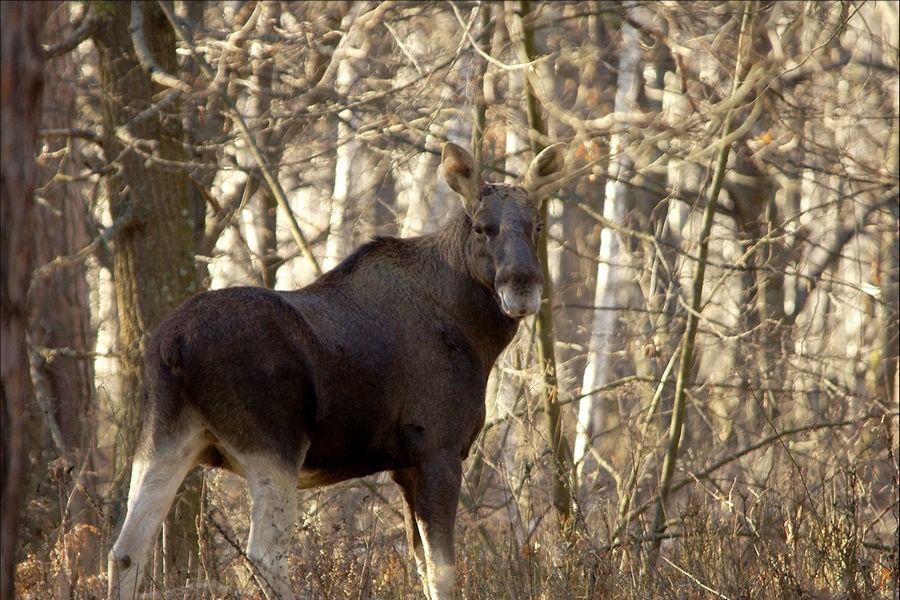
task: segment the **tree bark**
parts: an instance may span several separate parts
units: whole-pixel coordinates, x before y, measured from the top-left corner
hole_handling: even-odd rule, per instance
[[[250,170],[251,182],[255,191],[248,206],[249,218],[247,238],[254,240],[251,249],[255,256],[256,268],[260,276],[261,286],[274,289],[280,260],[277,253],[276,224],[277,204],[271,190],[263,181],[261,172],[248,152],[239,152],[238,159],[242,167]],[[274,57],[271,53],[271,48],[259,41],[254,41],[250,49],[252,74],[255,90],[250,91],[244,103],[248,126],[256,132],[256,138],[264,157],[274,176],[278,177],[278,170],[281,159],[281,146],[272,144],[270,129],[271,94],[273,90]],[[273,35],[280,18],[281,8],[278,2],[267,2],[263,6],[257,27],[262,35]]]
[[[58,457],[63,458],[61,478],[66,484],[64,529],[73,529],[83,525],[98,526],[100,518],[95,503],[96,491],[94,451],[96,440],[94,365],[90,353],[95,348],[96,334],[92,327],[86,265],[82,260],[62,264],[33,282],[29,297],[29,347],[36,399],[44,414],[31,419],[32,439],[41,443],[32,449],[32,463],[44,472],[33,480],[36,486],[45,481],[45,467]],[[36,269],[60,257],[74,254],[90,243],[87,224],[88,208],[82,196],[83,186],[53,181],[56,173],[76,177],[79,169],[76,159],[83,143],[73,138],[57,137],[45,140],[46,148],[41,160],[42,202],[33,212],[33,258]],[[77,79],[77,58],[69,53],[55,59],[48,65],[46,82],[53,95],[45,95],[42,127],[51,131],[77,128],[74,83]],[[98,569],[99,537],[84,536],[86,542],[77,552],[70,552],[63,562],[56,592],[60,597],[68,597],[70,588],[79,572],[92,572]],[[69,5],[59,3],[49,20],[49,30],[66,31],[69,18]],[[45,492],[58,502],[56,485]],[[51,437],[56,446],[46,442]]]
[[[186,161],[177,100],[163,109],[153,103],[156,95],[167,90],[154,83],[137,58],[129,28],[131,3],[109,2],[94,5],[99,22],[92,37],[99,53],[104,133],[103,142],[106,154],[119,168],[104,182],[113,220],[123,224],[114,240],[114,277],[118,310],[123,388],[121,397],[114,400],[122,443],[117,456],[111,515],[113,522],[120,520],[131,461],[138,433],[143,371],[142,359],[146,339],[161,320],[197,290],[194,263],[193,219],[189,200],[187,171],[179,163]],[[176,73],[175,34],[157,3],[141,3],[144,25],[143,35],[156,63],[169,73]],[[196,506],[179,506],[174,509],[183,514],[175,543],[169,544],[173,555],[187,556],[186,549],[197,543],[193,522]],[[180,498],[193,498],[196,494],[186,494]]]
[[[6,2],[0,5],[0,58],[2,73],[0,80],[0,127],[3,131],[0,170],[0,307],[0,386],[2,405],[2,419],[0,441],[0,499],[2,503],[0,514],[0,600],[12,599],[15,594],[15,558],[25,475],[24,418],[25,404],[30,392],[26,344],[27,298],[32,266],[32,217],[37,169],[35,163],[44,79],[40,37],[46,10],[44,3]]]

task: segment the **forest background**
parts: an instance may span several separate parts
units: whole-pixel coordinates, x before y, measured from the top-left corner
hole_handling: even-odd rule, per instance
[[[122,518],[139,412],[142,348],[156,324],[191,294],[238,284],[290,289],[305,285],[374,235],[419,235],[437,229],[459,202],[436,174],[441,146],[448,139],[473,150],[487,180],[515,182],[536,150],[564,140],[571,178],[544,206],[547,220],[541,255],[546,271],[545,311],[525,324],[490,376],[486,424],[467,462],[457,536],[462,598],[898,598],[898,222],[898,129],[900,125],[898,2],[155,2],[2,2],[2,65],[2,598],[99,598],[105,591],[105,557]],[[311,598],[407,598],[419,593],[393,484],[379,476],[303,493],[290,565],[295,589]],[[225,472],[197,471],[188,478],[164,527],[145,588],[151,597],[234,598],[257,594],[240,552],[250,521],[244,481]]]

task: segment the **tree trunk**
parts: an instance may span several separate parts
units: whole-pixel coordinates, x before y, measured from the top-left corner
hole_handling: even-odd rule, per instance
[[[250,243],[261,285],[270,288],[275,288],[279,259],[277,252],[276,227],[277,204],[271,190],[262,179],[262,175],[249,152],[238,152],[239,164],[251,172],[251,183],[255,191],[245,211],[249,212],[247,238]],[[269,124],[273,83],[274,58],[268,51],[272,47],[255,40],[250,47],[250,58],[253,72],[252,79],[255,86],[244,103],[248,125],[256,134],[256,138],[267,164],[276,178],[281,160],[280,146],[272,144]],[[278,2],[268,2],[263,5],[257,28],[262,35],[273,35],[280,18],[281,8]]]
[[[617,233],[607,226],[602,231],[599,251],[594,305],[600,308],[595,309],[588,348],[588,356],[582,384],[582,395],[607,384],[610,379],[609,357],[614,350],[617,342],[615,334],[620,312],[613,308],[619,305],[618,291],[627,277],[621,266],[627,259],[621,250]],[[634,160],[626,151],[627,126],[616,126],[610,144],[610,155],[614,158],[610,163],[602,215],[612,223],[622,224],[632,202],[630,181],[633,175]],[[637,109],[641,83],[640,72],[642,57],[639,33],[631,24],[623,23],[619,70],[614,112],[630,112]],[[579,481],[582,477],[595,433],[603,431],[605,418],[602,399],[592,394],[582,398],[579,404],[574,456]]]
[[[900,206],[895,202],[890,206],[891,214],[890,225],[885,242],[890,248],[886,256],[887,270],[883,279],[883,293],[885,301],[882,310],[885,327],[882,339],[881,360],[877,368],[879,393],[883,393],[888,405],[895,408],[900,404],[900,236],[897,232],[900,228]],[[894,121],[892,129],[892,142],[889,147],[890,163],[888,172],[896,179],[900,174],[900,140],[900,91],[894,89]]]
[[[336,139],[337,143],[334,181],[329,222],[329,233],[326,245],[326,252],[323,268],[327,271],[336,266],[346,255],[349,248],[350,233],[348,223],[349,198],[355,188],[354,181],[360,175],[354,172],[356,157],[360,150],[359,142],[354,139],[355,133],[350,123],[353,118],[353,111],[346,109],[339,113],[336,129]],[[344,56],[337,69],[335,89],[338,94],[345,96],[350,93],[356,77],[352,56]],[[354,19],[363,10],[359,8],[344,17],[341,27],[343,31],[349,32]],[[351,39],[349,45],[358,41]]]
[[[194,168],[190,175],[191,180],[188,186],[188,203],[191,212],[193,236],[196,254],[209,257],[224,226],[214,220],[207,230],[207,196],[213,196],[213,187],[218,159],[215,147],[211,142],[224,134],[225,122],[224,113],[226,109],[223,100],[217,93],[202,99],[197,99],[184,106],[184,129],[191,152],[189,159],[205,166]],[[187,20],[189,30],[202,30],[204,26],[204,16],[207,5],[206,0],[179,3],[181,11],[179,16]],[[181,70],[181,77],[193,87],[201,79],[202,69],[197,59],[192,56],[186,58]],[[208,260],[200,260],[195,263],[195,276],[198,289],[208,288],[211,276]],[[226,205],[221,208],[222,213],[229,213],[235,209]],[[218,197],[221,207],[222,198]]]
[[[748,269],[742,274],[741,306],[739,312],[743,321],[741,330],[752,332],[750,349],[744,340],[736,350],[739,372],[744,373],[743,385],[748,389],[762,389],[759,400],[764,404],[765,415],[755,401],[744,406],[751,431],[757,431],[786,408],[787,397],[782,390],[787,384],[785,350],[790,347],[791,328],[785,325],[785,297],[784,276],[791,256],[785,243],[775,232],[778,225],[774,182],[745,158],[736,155],[732,170],[741,177],[739,182],[726,183],[733,201],[738,236],[745,248],[759,248],[747,258]]]
[[[555,341],[553,317],[553,285],[549,270],[547,246],[547,227],[542,231],[537,250],[544,281],[543,295],[539,312],[536,318],[537,350],[538,366],[544,382],[543,406],[547,438],[551,454],[552,501],[563,532],[571,533],[572,455],[568,440],[564,434],[559,405],[559,386],[555,353]],[[531,2],[522,0],[518,15],[514,11],[510,16],[509,24],[511,42],[516,49],[520,62],[532,62],[537,56],[534,47],[534,35],[531,23],[527,20],[531,9]],[[537,134],[531,138],[531,147],[535,156],[545,148],[537,137],[546,137],[547,131],[533,87],[532,77],[539,77],[533,71],[523,84],[529,128]],[[548,202],[546,198],[541,207],[541,219],[546,223]]]
[[[399,204],[407,206],[400,230],[400,237],[406,237],[422,235],[435,229],[438,221],[434,214],[432,199],[436,193],[435,176],[439,162],[439,155],[428,152],[420,152],[409,160],[397,178]],[[427,59],[427,36],[424,32],[413,27],[407,27],[397,31],[405,33],[406,52],[419,62]],[[396,86],[404,85],[419,76],[419,71],[413,66],[406,65],[397,71]],[[429,131],[422,140],[426,146],[436,147],[440,141]],[[450,95],[450,86],[443,86],[442,99]]]
[[[158,323],[198,289],[195,281],[193,223],[188,194],[188,178],[185,169],[171,164],[184,162],[185,156],[177,101],[162,109],[154,106],[154,98],[165,89],[153,83],[136,56],[129,28],[131,3],[108,2],[97,6],[98,25],[92,37],[99,52],[105,155],[116,161],[119,169],[105,181],[113,221],[123,223],[114,242],[114,276],[119,319],[119,337],[123,378],[122,396],[114,401],[122,443],[117,452],[111,519],[119,522],[128,483],[128,470],[134,451],[138,432],[142,387],[142,358],[146,340]],[[156,63],[169,73],[176,73],[175,34],[157,3],[141,3],[144,25],[143,34]],[[196,544],[195,516],[197,508],[190,501],[198,494],[188,493],[175,506],[176,513],[183,516],[170,545],[173,555],[185,557]],[[121,139],[130,136],[136,140],[127,144]]]
[[[24,416],[26,401],[30,391],[26,345],[27,299],[32,263],[32,216],[37,169],[35,163],[43,84],[43,60],[40,47],[40,33],[47,7],[44,3],[7,2],[0,4],[0,58],[2,69],[0,84],[0,127],[3,131],[0,194],[0,327],[0,395],[2,417],[0,441],[0,499],[2,503],[0,514],[0,600],[11,600],[15,593],[15,558],[25,475]]]
[[[96,492],[94,449],[96,445],[94,366],[90,353],[94,348],[97,337],[92,327],[89,292],[84,261],[75,261],[54,268],[37,279],[30,293],[29,345],[35,395],[44,415],[32,417],[33,440],[52,440],[56,448],[45,442],[32,449],[32,464],[43,467],[59,457],[63,458],[61,477],[67,497],[59,498],[55,484],[47,492],[53,501],[66,503],[63,528],[69,531],[83,525],[98,526],[100,516],[92,502]],[[60,257],[74,254],[90,243],[86,220],[88,215],[82,185],[51,182],[57,173],[75,177],[79,170],[76,158],[81,150],[81,143],[73,138],[60,137],[47,140],[41,170],[43,203],[34,210],[33,260],[37,269]],[[76,128],[75,83],[77,76],[77,59],[70,52],[52,61],[47,72],[47,86],[54,94],[44,96],[43,129],[63,130]],[[64,557],[56,592],[59,597],[69,597],[69,590],[79,573],[97,571],[100,539],[85,535],[85,544]],[[62,4],[52,13],[49,30],[66,31],[69,18],[68,5]],[[42,476],[35,485],[47,480]]]

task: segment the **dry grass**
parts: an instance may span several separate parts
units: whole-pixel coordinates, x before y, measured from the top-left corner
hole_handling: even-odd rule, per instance
[[[656,566],[649,568],[641,521],[637,521],[625,543],[609,546],[605,496],[590,498],[595,509],[565,539],[558,531],[541,478],[526,479],[515,493],[497,477],[478,510],[460,508],[458,527],[459,597],[466,599],[584,599],[703,598],[817,600],[898,598],[897,481],[888,474],[887,486],[870,465],[838,465],[817,479],[808,472],[803,484],[786,468],[763,489],[749,484],[732,485],[727,499],[697,486],[680,497]],[[422,598],[414,565],[407,555],[398,494],[384,477],[303,494],[304,513],[296,524],[291,570],[295,589],[302,598],[340,600]],[[182,573],[162,563],[159,543],[144,593],[146,598],[261,598],[247,571],[241,547],[249,526],[247,495],[239,478],[210,472],[206,478],[206,504],[202,526],[203,548]],[[32,538],[17,569],[19,598],[102,598],[106,586],[100,561],[81,557],[79,550],[99,544],[104,557],[110,539],[94,527],[77,526],[44,539]]]
[[[468,461],[457,525],[458,597],[465,600],[711,599],[752,600],[898,600],[900,489],[898,482],[897,417],[835,415],[828,423],[795,422],[791,427],[769,421],[754,429],[735,419],[743,434],[721,441],[697,424],[679,460],[676,480],[686,482],[670,499],[667,530],[655,561],[650,533],[661,448],[659,432],[642,433],[640,420],[623,419],[615,431],[601,437],[598,449],[606,464],[592,472],[575,506],[575,517],[563,535],[553,510],[547,478],[550,458],[537,412],[488,427]],[[292,533],[291,574],[297,596],[312,600],[424,599],[414,563],[407,551],[399,489],[384,475],[301,493],[301,511]],[[72,484],[59,469],[50,469],[27,506],[16,585],[20,599],[81,599],[104,598],[106,557],[117,525],[99,518],[100,527],[80,524],[70,511]],[[249,571],[243,548],[249,529],[249,499],[243,479],[220,470],[203,471],[199,550],[186,557],[170,557],[165,529],[150,564],[142,598],[215,599],[263,598]],[[617,541],[618,494],[639,451],[645,458],[630,509],[649,508],[635,515]],[[635,385],[620,391],[622,406],[646,407],[653,389]],[[110,511],[91,502],[88,508]]]

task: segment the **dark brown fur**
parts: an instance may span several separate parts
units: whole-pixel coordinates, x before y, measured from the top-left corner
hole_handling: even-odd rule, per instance
[[[311,442],[302,467],[326,472],[328,483],[387,470],[405,469],[441,449],[464,457],[484,421],[484,391],[491,365],[515,334],[518,322],[501,313],[492,290],[474,280],[467,270],[465,248],[471,224],[462,211],[445,229],[433,235],[409,239],[380,238],[360,248],[333,271],[296,293],[244,287],[202,293],[187,302],[161,324],[148,347],[146,365],[148,395],[152,398],[145,410],[145,425],[152,430],[146,440],[151,446],[178,424],[185,410],[197,413],[215,438],[224,439],[240,451],[275,452],[286,465],[295,465],[304,437]],[[209,452],[207,464],[228,466],[219,453]]]

